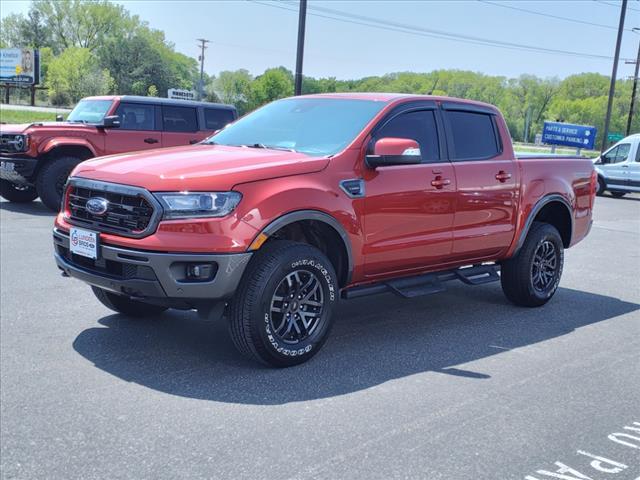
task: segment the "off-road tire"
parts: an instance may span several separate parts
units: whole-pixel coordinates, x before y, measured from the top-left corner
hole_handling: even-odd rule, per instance
[[[603,178],[599,176],[598,176],[597,180],[597,184],[596,195],[599,196],[603,196],[605,192],[607,187],[605,182]]]
[[[556,292],[562,274],[564,255],[563,243],[557,228],[547,223],[534,222],[526,237],[524,244],[517,255],[503,262],[501,268],[501,283],[503,291],[508,300],[517,305],[529,307],[538,307],[548,302]],[[535,266],[537,254],[546,247],[554,252],[551,257],[555,258],[556,267],[551,277],[546,277],[549,283],[545,289],[536,287],[535,272],[540,269]]]
[[[333,309],[338,300],[339,289],[337,276],[328,258],[316,248],[306,244],[281,240],[276,240],[266,244],[255,253],[248,266],[229,308],[229,327],[230,335],[238,351],[248,358],[273,367],[287,367],[306,362],[318,352],[326,340],[331,329]],[[295,318],[293,322],[285,317],[286,313]],[[294,296],[292,300],[287,293],[292,291]],[[291,301],[285,303],[284,297]],[[313,303],[321,306],[309,306]]]
[[[8,201],[18,203],[29,203],[36,199],[38,195],[35,188],[30,186],[24,186],[15,184],[6,180],[0,180],[0,195]]]
[[[137,301],[125,296],[116,294],[97,287],[92,286],[92,291],[100,302],[106,307],[114,311],[130,317],[140,318],[156,316],[162,314],[168,308]]]
[[[64,186],[68,177],[75,166],[79,164],[82,160],[78,158],[69,156],[60,156],[62,157],[52,158],[47,161],[40,170],[36,179],[36,189],[44,205],[51,210],[56,212],[60,210]]]

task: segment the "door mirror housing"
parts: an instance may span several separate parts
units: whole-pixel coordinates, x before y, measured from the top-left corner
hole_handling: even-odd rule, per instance
[[[56,122],[60,122],[64,121],[64,119],[63,115],[58,114],[55,118]]]
[[[120,126],[120,120],[118,115],[114,115],[110,116],[105,116],[101,125],[99,125],[100,127],[105,128],[119,128]]]
[[[422,162],[422,158],[419,143],[412,139],[391,137],[387,137],[376,140],[373,149],[373,154],[366,155],[366,163],[369,167],[374,169],[381,166],[404,165],[418,164]]]

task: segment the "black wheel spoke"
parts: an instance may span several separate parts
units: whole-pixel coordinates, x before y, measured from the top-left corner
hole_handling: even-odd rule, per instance
[[[544,240],[537,248],[534,254],[531,269],[531,281],[534,289],[542,293],[546,292],[549,288],[553,286],[555,280],[558,273],[558,251],[553,243],[548,240]]]

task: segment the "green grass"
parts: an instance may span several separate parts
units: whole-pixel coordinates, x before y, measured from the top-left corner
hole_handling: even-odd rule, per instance
[[[29,123],[39,121],[56,121],[56,113],[50,112],[42,112],[15,110],[1,108],[0,111],[0,123],[7,124],[16,124]]]

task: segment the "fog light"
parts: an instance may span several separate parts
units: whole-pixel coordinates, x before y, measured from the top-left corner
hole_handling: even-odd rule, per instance
[[[186,269],[186,276],[188,280],[193,280],[204,281],[209,280],[213,277],[214,269],[212,264],[208,264],[187,264]]]

